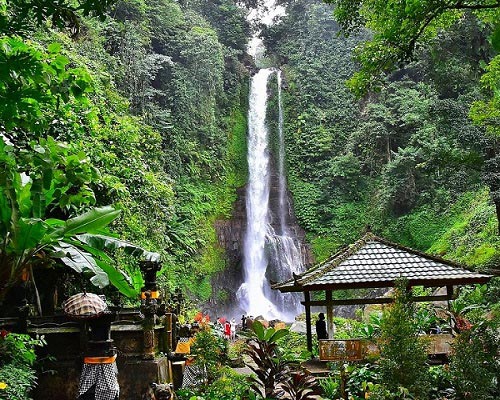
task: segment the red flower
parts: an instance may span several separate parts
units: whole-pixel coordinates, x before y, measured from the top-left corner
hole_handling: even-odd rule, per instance
[[[9,333],[7,330],[2,329],[1,331],[0,329],[0,336],[2,339],[6,337]]]
[[[469,330],[472,328],[472,324],[467,319],[460,316],[456,318],[456,326],[460,332],[461,331]]]

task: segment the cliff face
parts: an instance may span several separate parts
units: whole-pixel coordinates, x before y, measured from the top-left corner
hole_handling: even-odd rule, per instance
[[[213,277],[212,282],[213,292],[212,301],[209,307],[212,314],[240,317],[243,310],[238,309],[238,302],[236,296],[236,292],[244,280],[243,261],[243,247],[247,223],[246,208],[246,186],[237,190],[238,197],[233,206],[232,217],[228,220],[217,220],[215,224],[219,245],[225,250],[226,266],[224,270]],[[305,240],[305,231],[299,226],[293,213],[292,200],[287,192],[287,200],[290,205],[291,212],[287,215],[286,220],[290,234],[294,236],[299,245],[302,256],[302,261],[306,268],[312,265],[313,259],[310,247]],[[271,225],[279,233],[279,192],[278,175],[272,162],[271,169],[271,178],[270,199]],[[273,272],[275,266],[271,256],[270,265],[268,269],[268,279],[275,280],[278,274]]]

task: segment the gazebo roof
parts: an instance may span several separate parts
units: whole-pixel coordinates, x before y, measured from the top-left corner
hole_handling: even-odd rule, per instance
[[[482,274],[471,271],[455,263],[396,244],[376,236],[368,232],[364,237],[346,249],[339,252],[324,262],[299,275],[294,275],[293,279],[273,285],[273,289],[277,289],[282,292],[371,288],[392,287],[397,279],[403,277],[407,279],[410,286],[438,286],[485,283],[491,279],[490,275]]]

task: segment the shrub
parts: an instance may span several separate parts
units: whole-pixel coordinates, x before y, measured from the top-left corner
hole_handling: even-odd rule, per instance
[[[322,398],[323,397],[327,399],[338,399],[340,395],[340,382],[339,380],[332,377],[327,378],[319,380],[319,384],[323,392]]]
[[[178,400],[240,400],[245,399],[249,389],[249,385],[245,376],[238,374],[228,367],[222,367],[219,371],[218,378],[213,382],[204,388],[188,389],[182,389],[177,391]]]
[[[453,351],[450,366],[450,370],[452,375],[451,379],[456,392],[457,399],[462,400],[483,400],[498,399],[500,395],[500,391],[498,379],[500,375],[500,361],[498,357],[500,346],[500,335],[499,330],[484,322],[474,326],[470,329],[464,330],[456,337],[452,346]]]
[[[2,331],[0,337],[0,385],[0,399],[4,400],[26,400],[30,398],[29,395],[36,385],[36,374],[32,367],[36,359],[35,350],[35,346],[41,346],[45,344],[44,339],[33,339],[27,335],[10,333]]]
[[[381,382],[389,392],[403,395],[407,392],[416,399],[428,399],[429,383],[428,369],[426,365],[427,357],[426,345],[419,336],[415,316],[415,306],[411,299],[411,293],[406,290],[406,280],[400,280],[396,283],[395,294],[395,302],[384,314],[381,327],[380,347],[381,353],[380,364]]]
[[[14,364],[8,364],[0,367],[0,383],[3,383],[7,386],[3,389],[0,389],[0,399],[5,400],[26,400],[30,399],[30,393],[34,388],[36,384],[36,378],[35,371],[28,366],[18,366]]]
[[[227,361],[227,356],[228,352],[226,340],[216,335],[208,326],[204,326],[195,336],[195,340],[190,351],[196,355],[195,364],[201,367],[202,369],[207,371],[207,379],[209,385],[217,379],[220,367],[222,362]]]

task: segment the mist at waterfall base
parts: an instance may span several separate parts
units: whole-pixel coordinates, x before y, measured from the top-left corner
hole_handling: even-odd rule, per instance
[[[264,68],[252,77],[250,92],[248,120],[248,155],[249,177],[246,195],[247,228],[243,248],[244,281],[237,293],[240,308],[253,317],[262,316],[269,320],[277,319],[289,322],[302,312],[301,294],[293,293],[284,294],[270,288],[270,280],[279,282],[292,278],[292,273],[301,273],[304,265],[299,243],[287,225],[291,212],[291,208],[287,200],[286,183],[284,170],[283,112],[281,98],[281,72],[273,68]],[[278,215],[272,215],[269,207],[271,186],[271,156],[269,146],[269,134],[266,120],[268,93],[268,82],[271,76],[276,76],[278,83],[278,99],[279,107],[278,136],[279,147],[277,157],[278,195]]]

